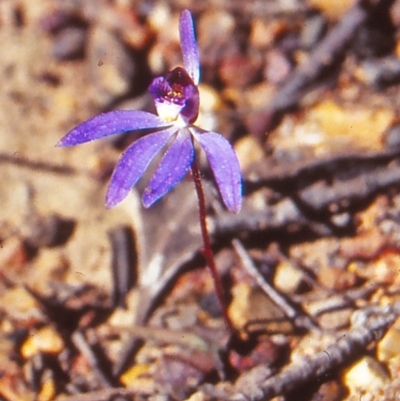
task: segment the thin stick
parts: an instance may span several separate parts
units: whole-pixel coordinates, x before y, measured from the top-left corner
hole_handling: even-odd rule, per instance
[[[198,199],[199,213],[199,217],[200,223],[204,246],[202,253],[212,276],[216,292],[223,314],[224,319],[227,327],[232,334],[235,330],[233,324],[228,314],[227,307],[224,299],[223,290],[216,266],[213,252],[211,246],[206,220],[207,212],[206,213],[205,199],[201,179],[201,177],[196,159],[195,157],[191,167],[192,175],[196,190]]]
[[[255,279],[257,283],[268,297],[280,308],[289,319],[295,319],[298,315],[297,311],[287,302],[283,296],[282,296],[266,281],[264,279],[258,271],[252,260],[241,242],[236,238],[232,240],[232,244],[236,252],[240,258],[247,272]]]
[[[399,304],[395,304],[392,308],[377,308],[376,312],[371,314],[368,310],[364,311],[358,311],[360,319],[351,330],[340,334],[337,338],[331,345],[325,346],[323,350],[313,355],[305,356],[298,361],[288,366],[282,371],[271,377],[257,378],[259,385],[247,386],[242,390],[236,388],[237,394],[241,395],[241,399],[257,401],[268,400],[278,396],[284,395],[294,391],[308,383],[314,383],[327,375],[331,371],[350,362],[354,358],[364,355],[368,345],[381,339],[386,332],[399,316]]]

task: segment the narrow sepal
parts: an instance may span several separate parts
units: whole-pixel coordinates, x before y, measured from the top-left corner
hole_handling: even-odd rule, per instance
[[[221,135],[217,133],[205,131],[192,127],[191,130],[194,136],[205,152],[208,160],[220,193],[224,203],[229,210],[236,213],[240,211],[242,202],[242,182],[240,166],[235,152],[229,142]]]
[[[181,15],[180,20],[179,33],[180,31],[180,41],[184,66],[187,71],[196,85],[199,83],[200,73],[200,66],[198,48],[195,36],[193,21],[191,14],[189,10],[184,10]]]
[[[156,115],[143,111],[119,110],[100,114],[82,123],[67,133],[56,145],[60,147],[68,147],[88,142],[115,134],[133,130],[149,129],[154,128],[156,129],[168,126],[168,124]]]
[[[128,194],[131,189],[137,182],[143,174],[155,156],[167,143],[170,138],[175,132],[175,128],[168,128],[170,129],[147,135],[139,139],[135,142],[124,152],[115,168],[110,181],[106,197],[106,206],[110,208],[115,206],[123,200]]]
[[[181,129],[165,154],[151,180],[144,192],[142,198],[143,205],[147,208],[151,206],[155,202],[174,187],[185,175],[193,161],[194,153],[194,149],[191,136],[187,129]]]

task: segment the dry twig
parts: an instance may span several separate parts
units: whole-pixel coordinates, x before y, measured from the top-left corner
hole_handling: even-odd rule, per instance
[[[302,361],[291,365],[281,372],[260,382],[259,387],[251,390],[243,391],[238,387],[236,395],[230,398],[231,401],[245,401],[243,400],[259,401],[269,399],[278,395],[286,394],[307,383],[322,377],[332,370],[344,364],[363,353],[369,344],[382,338],[390,326],[400,314],[400,303],[392,308],[377,308],[370,310],[356,312],[357,319],[356,326],[353,330],[342,334],[338,338],[334,343],[316,355],[304,357]]]

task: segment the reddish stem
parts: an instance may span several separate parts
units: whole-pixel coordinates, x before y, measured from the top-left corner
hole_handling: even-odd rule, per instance
[[[216,292],[222,311],[224,319],[228,329],[232,334],[235,330],[233,324],[228,314],[227,307],[224,298],[223,290],[216,266],[213,252],[211,246],[206,220],[207,215],[204,194],[198,165],[195,157],[191,167],[192,175],[197,194],[199,210],[199,217],[204,247],[202,253],[205,259],[213,280]]]

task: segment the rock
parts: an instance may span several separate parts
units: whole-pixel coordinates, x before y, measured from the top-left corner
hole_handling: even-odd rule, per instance
[[[54,39],[52,53],[54,57],[58,60],[71,60],[75,59],[80,58],[84,55],[84,51],[86,42],[86,29],[81,27],[76,27],[70,26],[56,33]]]
[[[257,141],[253,136],[247,135],[242,138],[235,143],[235,150],[238,157],[239,161],[242,171],[244,170],[253,163],[255,163],[259,161],[265,157],[265,153],[259,141]]]
[[[356,362],[344,373],[343,378],[345,384],[350,392],[350,396],[354,396],[359,397],[356,399],[371,400],[385,399],[382,396],[384,391],[390,380],[382,365],[375,359],[369,356],[365,356]]]
[[[284,293],[288,294],[292,294],[296,292],[301,284],[303,275],[301,271],[288,261],[281,261],[277,266],[275,271],[274,280],[274,287],[278,290]]]
[[[377,345],[377,358],[381,361],[387,363],[391,359],[400,356],[400,319],[398,319],[396,323],[389,329],[385,335]]]
[[[364,61],[361,66],[356,72],[356,77],[366,84],[374,86],[381,89],[387,86],[398,84],[400,81],[400,59],[396,56],[391,55],[383,58],[368,59]]]
[[[39,330],[31,335],[27,339],[23,344],[21,348],[21,353],[24,358],[27,359],[31,358],[34,355],[41,353],[53,354],[57,354],[61,352],[64,348],[64,343],[60,335],[52,328],[47,326]]]
[[[333,1],[327,0],[309,0],[309,6],[312,6],[320,10],[324,14],[330,18],[337,19],[341,17],[345,12],[349,10],[352,5],[355,4],[356,0],[337,0]]]
[[[322,37],[326,30],[326,20],[320,14],[315,14],[309,17],[308,17],[303,26],[301,33],[300,39],[300,43],[303,48],[310,49],[314,47]]]
[[[387,149],[398,148],[400,147],[400,124],[397,122],[392,126],[387,129],[384,135],[384,142]]]
[[[258,288],[254,288],[248,283],[243,282],[236,285],[232,290],[233,298],[228,311],[235,327],[239,328],[243,328],[255,321],[258,325],[258,329],[262,324],[264,329],[274,332],[286,332],[291,329],[289,322],[285,321],[283,312]]]
[[[273,49],[267,52],[267,56],[266,65],[263,74],[267,81],[274,85],[278,85],[285,81],[292,69],[292,64],[286,54],[282,51]]]

